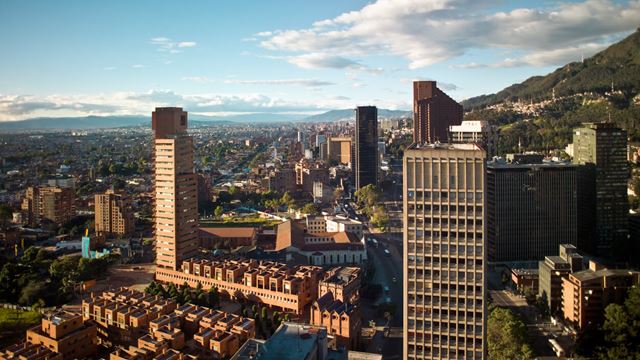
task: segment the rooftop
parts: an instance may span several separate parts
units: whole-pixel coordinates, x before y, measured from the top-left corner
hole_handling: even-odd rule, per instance
[[[308,355],[317,350],[317,343],[319,339],[326,339],[327,335],[326,328],[322,327],[292,323],[282,323],[273,335],[263,343],[252,339],[243,345],[240,349],[232,358],[239,360],[249,359],[262,360],[294,360],[310,358],[316,358]]]

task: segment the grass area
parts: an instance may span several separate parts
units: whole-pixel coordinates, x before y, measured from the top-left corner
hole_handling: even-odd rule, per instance
[[[4,347],[12,344],[24,338],[26,330],[40,323],[41,314],[33,311],[25,311],[1,308],[0,309],[0,347]]]
[[[277,220],[261,218],[257,216],[247,216],[245,217],[239,217],[220,219],[200,220],[200,226],[203,227],[257,227],[261,226],[264,228],[272,228],[276,225],[282,221]]]

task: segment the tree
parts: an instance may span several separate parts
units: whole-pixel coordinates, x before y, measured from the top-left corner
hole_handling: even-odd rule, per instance
[[[370,216],[374,206],[381,202],[383,198],[381,190],[377,187],[371,184],[369,184],[361,188],[355,192],[355,196],[357,200],[358,205],[363,208],[366,214]]]
[[[32,280],[22,289],[20,297],[18,301],[21,305],[30,306],[34,304],[38,300],[42,298],[44,293],[46,289],[46,284],[42,281]]]
[[[610,359],[633,360],[640,359],[640,343],[637,338],[640,334],[640,287],[633,287],[629,292],[624,304],[610,304],[605,309],[605,320],[602,328],[604,333],[605,347],[599,351],[601,359]]]
[[[264,320],[268,319],[267,318],[267,309],[266,307],[262,307],[261,312],[261,318]]]
[[[312,203],[308,203],[302,208],[302,212],[309,215],[318,215],[319,213],[319,211],[316,205]]]
[[[490,313],[487,323],[487,335],[488,357],[493,360],[527,360],[533,358],[533,352],[528,342],[526,330],[526,326],[520,318],[508,309],[496,307]]]
[[[289,193],[290,192],[285,192],[285,193],[280,200],[280,202],[282,205],[287,207],[287,209],[292,207],[295,203],[294,199],[293,198]]]
[[[333,200],[336,201],[340,200],[343,196],[344,192],[343,189],[339,188],[336,188],[333,193]]]
[[[224,212],[224,208],[221,206],[219,205],[215,208],[214,213],[214,214],[216,218],[220,218],[223,214]]]
[[[215,308],[219,307],[220,299],[218,289],[217,287],[213,287],[208,290],[209,297],[209,305],[211,308]]]
[[[6,228],[12,218],[12,208],[5,204],[0,204],[0,229]]]
[[[375,227],[380,229],[384,231],[388,225],[389,223],[389,217],[387,213],[386,208],[383,206],[376,206],[371,217],[371,224]]]

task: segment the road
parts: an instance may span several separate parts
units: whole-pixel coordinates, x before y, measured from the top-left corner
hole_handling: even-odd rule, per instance
[[[528,305],[524,297],[505,290],[490,290],[489,295],[496,306],[507,308],[520,315],[527,327],[534,353],[538,356],[553,356],[554,354],[550,347],[549,342],[549,338],[555,338],[565,344],[567,339],[558,339],[558,336],[552,334],[561,334],[561,328],[553,326],[549,323],[544,321],[535,307]]]

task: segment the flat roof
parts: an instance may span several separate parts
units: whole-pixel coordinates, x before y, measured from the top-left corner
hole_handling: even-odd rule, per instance
[[[238,360],[248,359],[263,360],[294,360],[310,358],[309,354],[317,350],[317,345],[319,336],[327,337],[326,328],[322,327],[293,323],[283,323],[269,339],[264,342],[256,341],[254,338],[246,342],[232,358]]]

